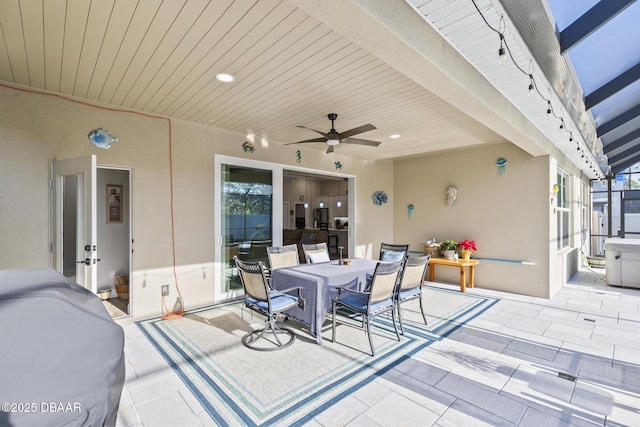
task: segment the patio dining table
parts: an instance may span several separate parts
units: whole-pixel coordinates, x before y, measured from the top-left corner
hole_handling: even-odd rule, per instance
[[[275,269],[272,273],[272,285],[274,289],[283,289],[295,286],[302,286],[302,295],[306,302],[305,310],[295,307],[284,312],[290,317],[308,326],[317,343],[322,345],[322,327],[325,321],[326,312],[331,310],[332,300],[337,294],[337,288],[343,286],[353,289],[361,290],[365,287],[367,274],[373,274],[378,260],[363,259],[351,259],[352,265],[339,265],[337,260],[325,263],[309,264]]]

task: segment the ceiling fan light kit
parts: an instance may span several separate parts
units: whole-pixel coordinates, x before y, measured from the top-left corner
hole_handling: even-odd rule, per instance
[[[337,118],[337,114],[333,113],[328,114],[328,118],[331,122],[331,127],[330,132],[326,133],[303,126],[296,126],[298,127],[310,130],[322,135],[322,138],[314,138],[287,144],[286,145],[305,143],[313,143],[324,142],[329,146],[326,153],[334,152],[334,147],[340,144],[350,144],[365,145],[375,147],[379,146],[381,142],[355,138],[351,138],[355,135],[376,129],[376,127],[370,124],[368,124],[340,133],[335,130],[334,122]]]

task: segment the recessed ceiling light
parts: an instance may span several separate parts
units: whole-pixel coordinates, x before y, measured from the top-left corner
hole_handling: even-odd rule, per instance
[[[400,135],[398,134],[392,134],[394,135],[390,135],[391,140],[392,139],[396,139],[400,137]]]
[[[216,75],[216,79],[222,82],[229,83],[229,82],[233,82],[235,79],[236,78],[232,75],[227,73],[220,73]]]

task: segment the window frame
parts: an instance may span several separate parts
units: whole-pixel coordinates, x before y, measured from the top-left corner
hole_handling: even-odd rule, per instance
[[[571,247],[571,204],[568,198],[571,194],[570,187],[570,178],[569,174],[560,168],[557,168],[557,181],[558,191],[556,195],[556,213],[557,233],[556,238],[558,251],[562,251]]]

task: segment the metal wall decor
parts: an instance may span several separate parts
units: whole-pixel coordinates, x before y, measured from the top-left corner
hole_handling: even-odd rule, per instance
[[[91,131],[88,135],[89,140],[95,147],[103,149],[109,149],[112,143],[118,142],[120,140],[116,137],[112,137],[109,131],[99,128]]]
[[[388,197],[384,191],[375,191],[372,196],[373,203],[378,206],[380,206],[388,202]]]
[[[496,161],[496,165],[498,168],[498,176],[503,176],[506,171],[506,169],[507,159],[501,157]]]
[[[249,142],[247,141],[242,144],[242,148],[244,152],[247,152],[252,153],[255,151],[255,147]]]

